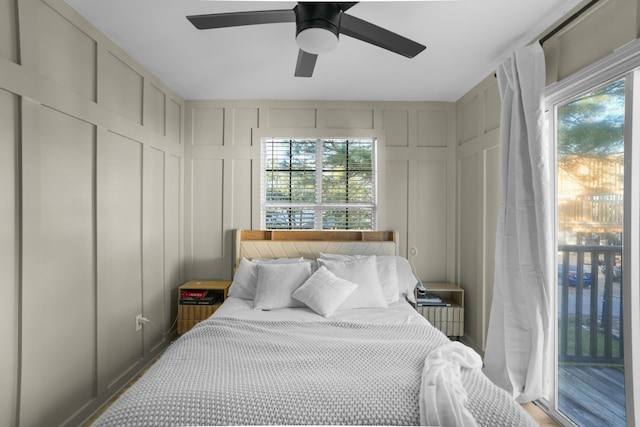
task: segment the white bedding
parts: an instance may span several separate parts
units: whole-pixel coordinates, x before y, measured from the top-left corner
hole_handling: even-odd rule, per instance
[[[96,421],[95,426],[139,426],[279,424],[330,425],[334,424],[397,425],[434,424],[444,420],[454,426],[535,426],[534,422],[507,393],[492,384],[472,361],[480,359],[469,347],[447,347],[451,343],[445,335],[435,328],[403,298],[413,290],[415,277],[408,271],[394,279],[391,287],[385,279],[378,285],[388,288],[382,303],[362,297],[336,302],[330,313],[300,306],[292,293],[313,279],[288,273],[276,264],[259,267],[245,262],[229,292],[229,296],[210,318],[201,322],[171,345],[162,357]],[[328,263],[337,278],[343,263],[340,280],[348,280],[367,290],[366,272],[378,271],[378,277],[388,277],[380,266],[402,266],[395,257],[377,260],[368,270],[357,270],[362,260]],[[335,295],[328,281],[315,281],[312,298]],[[301,273],[303,268],[298,264],[292,268]],[[254,307],[287,307],[269,310]]]
[[[326,319],[305,308],[296,308],[265,311],[254,309],[252,301],[229,297],[211,318],[200,323],[174,343],[154,366],[97,420],[94,426],[141,426],[281,424],[333,425],[337,424],[400,425],[432,424],[431,420],[455,420],[451,425],[468,426],[467,419],[480,426],[535,426],[534,422],[507,393],[493,385],[480,370],[433,365],[433,376],[424,362],[451,342],[405,302],[399,300],[385,308],[343,310]],[[436,400],[447,395],[446,414]],[[460,372],[454,379],[442,374],[454,368]],[[433,401],[425,406],[421,398]]]
[[[476,369],[476,376],[484,377],[479,370],[482,365],[480,356],[471,349],[458,342],[454,342],[436,348],[428,353],[422,372],[419,394],[419,416],[421,425],[438,425],[474,427],[478,424],[468,408],[468,395],[463,385],[461,373],[463,369]],[[386,309],[374,308],[366,308],[336,311],[329,319],[317,314],[309,308],[288,308],[268,311],[255,309],[253,301],[230,297],[214,314],[211,318],[229,318],[257,322],[267,321],[305,323],[324,322],[332,325],[341,322],[368,325],[422,325],[436,335],[442,335],[439,331],[435,330],[423,316],[419,314],[411,304],[402,300],[390,303]],[[525,415],[520,421],[529,421]],[[495,425],[501,424],[496,420]]]
[[[232,297],[228,297],[219,309],[214,313],[213,317],[263,321],[303,321],[316,322],[331,321],[362,322],[378,324],[392,324],[396,325],[407,324],[428,324],[427,320],[422,316],[406,301],[398,301],[391,303],[386,309],[374,308],[365,308],[337,311],[330,317],[326,318],[317,314],[308,308],[287,308],[269,311],[255,310],[252,301]]]

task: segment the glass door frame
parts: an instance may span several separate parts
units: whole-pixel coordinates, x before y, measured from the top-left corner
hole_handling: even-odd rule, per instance
[[[549,147],[553,173],[551,177],[551,184],[555,192],[557,167],[556,150],[556,116],[557,106],[566,103],[578,95],[595,89],[620,78],[625,78],[625,94],[624,165],[625,169],[624,180],[623,259],[623,282],[629,285],[623,287],[624,369],[626,414],[627,426],[634,426],[640,422],[640,311],[633,309],[640,306],[640,220],[640,139],[640,40],[636,40],[619,49],[601,60],[562,80],[547,87],[546,94],[546,112],[549,134]],[[551,416],[564,424],[571,425],[570,421],[558,411],[558,385],[557,294],[558,284],[555,274],[555,286],[551,306],[554,327],[550,329],[552,335],[550,339],[554,347],[551,366],[548,372],[550,399],[539,402]],[[555,232],[553,246],[558,247]],[[557,207],[557,193],[553,198]],[[634,112],[638,119],[634,121]],[[557,231],[557,213],[555,221]]]

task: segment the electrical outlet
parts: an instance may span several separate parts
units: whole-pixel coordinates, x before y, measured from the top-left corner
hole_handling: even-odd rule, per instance
[[[409,250],[409,252],[411,256],[415,256],[418,255],[418,249],[415,247],[411,247]]]
[[[143,318],[142,314],[138,314],[135,318],[135,330],[136,332],[142,330],[143,325],[142,316]]]

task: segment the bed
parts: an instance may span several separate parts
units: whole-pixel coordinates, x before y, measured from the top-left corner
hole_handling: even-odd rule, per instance
[[[393,232],[351,232],[236,230],[235,273],[228,297],[217,311],[174,342],[151,368],[97,419],[93,426],[262,425],[436,425],[536,426],[535,422],[507,393],[493,385],[482,373],[480,357],[472,350],[457,342],[452,342],[413,309],[413,291],[417,281],[406,259],[397,255],[397,234]]]

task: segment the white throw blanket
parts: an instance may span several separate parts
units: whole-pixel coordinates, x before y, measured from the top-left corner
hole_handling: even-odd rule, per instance
[[[426,357],[421,384],[419,405],[421,425],[455,427],[475,427],[477,424],[473,416],[466,407],[467,400],[467,393],[462,383],[461,376],[461,369],[478,369],[482,367],[482,361],[479,355],[470,348],[458,342],[452,342],[434,350]]]

